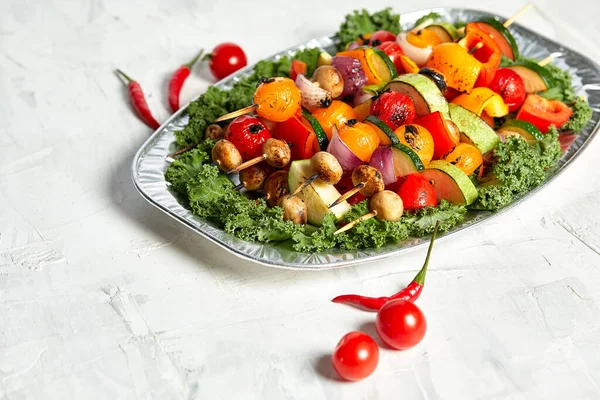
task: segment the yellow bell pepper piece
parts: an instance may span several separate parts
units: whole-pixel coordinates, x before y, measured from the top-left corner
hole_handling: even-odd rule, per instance
[[[481,116],[484,112],[490,117],[502,117],[508,114],[508,107],[504,102],[501,96],[490,89],[485,87],[477,87],[472,90],[470,94],[462,94],[454,98],[451,102],[460,105],[469,110]]]

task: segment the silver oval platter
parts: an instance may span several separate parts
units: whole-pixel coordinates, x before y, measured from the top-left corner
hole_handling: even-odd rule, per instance
[[[410,239],[378,248],[352,251],[337,249],[322,253],[299,253],[286,246],[253,243],[238,239],[198,217],[179,203],[177,199],[168,189],[164,176],[168,163],[165,157],[175,149],[174,132],[182,129],[189,122],[185,106],[164,123],[140,148],[133,160],[132,173],[134,184],[142,196],[155,206],[201,235],[241,258],[265,265],[282,268],[315,270],[335,268],[363,263],[398,255],[428,245],[428,238]],[[600,116],[600,66],[588,58],[515,23],[511,28],[522,54],[526,56],[541,59],[552,53],[561,54],[553,63],[568,71],[573,77],[573,83],[578,95],[586,97],[593,110],[593,117],[560,160],[548,173],[548,179],[540,186],[514,201],[508,206],[496,212],[469,212],[462,223],[443,235],[444,238],[482,222],[516,205],[553,180],[585,147],[592,139],[598,129]],[[403,29],[410,29],[418,18],[432,11],[438,12],[449,21],[468,21],[484,17],[504,17],[477,10],[453,8],[436,8],[401,14]],[[334,34],[302,43],[268,58],[274,60],[280,57],[293,54],[300,49],[318,47],[326,50],[335,48],[336,40]],[[252,65],[215,84],[221,88],[228,88],[241,77],[252,73]]]

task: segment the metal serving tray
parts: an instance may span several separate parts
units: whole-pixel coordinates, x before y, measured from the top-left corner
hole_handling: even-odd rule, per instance
[[[265,265],[282,268],[315,270],[340,267],[373,261],[401,254],[428,244],[429,238],[415,238],[378,248],[350,251],[337,249],[322,253],[300,253],[280,245],[262,245],[241,240],[225,232],[193,214],[179,203],[176,197],[168,190],[164,177],[168,164],[165,157],[175,149],[174,132],[182,129],[188,123],[187,106],[176,113],[167,121],[144,143],[135,156],[132,167],[133,181],[140,194],[155,206],[201,235],[217,244],[226,250],[242,258]],[[542,59],[551,54],[555,55],[554,63],[572,74],[573,82],[578,94],[586,97],[594,111],[592,119],[554,168],[548,171],[548,179],[544,184],[521,197],[505,208],[496,212],[469,212],[462,223],[441,237],[446,237],[484,221],[519,203],[550,182],[583,150],[596,133],[600,118],[600,66],[588,58],[515,23],[510,27],[523,55]],[[434,8],[400,15],[403,29],[410,29],[418,18],[432,11],[438,12],[450,21],[468,21],[483,17],[497,17],[492,14],[477,10],[453,8]],[[336,43],[334,34],[305,42],[272,56],[271,60],[294,53],[300,49],[318,47],[325,49],[333,49]],[[227,88],[241,77],[251,73],[253,66],[250,66],[214,85],[221,88]]]

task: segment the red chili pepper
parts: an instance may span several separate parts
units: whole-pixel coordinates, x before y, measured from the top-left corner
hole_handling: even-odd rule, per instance
[[[173,112],[178,111],[179,107],[179,98],[183,85],[190,74],[192,68],[205,51],[201,50],[189,63],[183,65],[174,72],[170,80],[168,87],[168,97],[170,106]]]
[[[120,70],[116,68],[116,73],[124,79],[128,85],[129,95],[130,99],[135,110],[141,119],[150,127],[155,130],[159,128],[160,125],[153,116],[146,101],[140,84],[132,79]]]
[[[358,306],[366,310],[373,311],[379,311],[388,301],[401,299],[412,303],[418,299],[424,287],[425,278],[431,253],[439,225],[439,221],[437,221],[432,236],[429,246],[425,262],[421,269],[410,284],[400,291],[393,295],[388,297],[370,297],[352,294],[337,296],[332,301],[336,303],[341,303]]]

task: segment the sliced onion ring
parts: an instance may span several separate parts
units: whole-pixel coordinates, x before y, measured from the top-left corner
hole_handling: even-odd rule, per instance
[[[332,104],[331,93],[321,88],[313,83],[302,74],[298,74],[295,83],[301,93],[302,102],[302,106],[311,109],[320,107],[325,108]]]
[[[341,95],[343,97],[353,95],[367,83],[367,79],[365,72],[363,71],[361,62],[357,58],[342,56],[336,56],[332,58],[332,66],[336,68],[341,74],[344,81],[344,89]]]
[[[373,153],[369,162],[369,165],[375,168],[380,171],[384,179],[385,186],[396,182],[397,180],[394,168],[393,153],[392,149],[388,146],[381,146],[376,149]]]
[[[406,32],[402,32],[398,34],[396,41],[402,49],[405,55],[407,56],[419,66],[425,65],[428,59],[432,52],[432,48],[420,48],[413,45],[407,41],[406,36]]]
[[[333,155],[337,159],[341,166],[344,172],[350,172],[354,170],[357,166],[364,164],[362,160],[356,155],[352,151],[341,139],[339,136],[337,127],[334,125],[332,132],[332,137],[327,148],[327,152]]]

